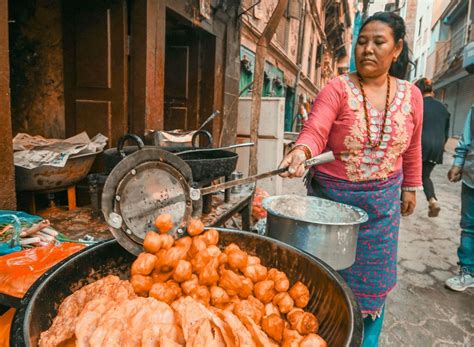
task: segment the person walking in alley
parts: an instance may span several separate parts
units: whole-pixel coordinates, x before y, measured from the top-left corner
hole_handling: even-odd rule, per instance
[[[300,132],[304,124],[308,119],[308,115],[304,104],[300,104],[298,111],[298,113],[294,118],[292,128],[292,130],[296,132]]]
[[[424,192],[429,204],[429,208],[428,217],[437,217],[439,213],[440,207],[435,192],[434,186],[430,176],[434,168],[438,164],[442,164],[445,143],[448,139],[449,133],[450,115],[445,106],[439,101],[435,99],[431,80],[426,78],[422,78],[415,83],[423,95],[423,117],[422,140],[422,177]]]
[[[462,136],[455,150],[453,165],[448,174],[448,179],[452,182],[459,182],[462,178],[461,205],[461,218],[460,225],[462,230],[461,235],[460,245],[457,252],[459,259],[460,271],[459,275],[449,278],[445,283],[448,288],[457,291],[463,291],[470,287],[474,287],[474,114],[474,105],[472,105],[467,116]]]
[[[364,317],[364,347],[377,346],[382,327],[386,297],[397,283],[397,250],[400,215],[407,216],[413,213],[416,203],[416,191],[422,189],[422,161],[421,142],[423,107],[423,99],[419,89],[403,79],[410,61],[408,47],[405,38],[406,29],[403,19],[393,12],[378,12],[366,20],[362,26],[355,48],[355,57],[357,72],[336,77],[318,94],[308,119],[292,150],[283,160],[280,166],[290,168],[284,177],[300,177],[304,175],[304,160],[329,150],[334,152],[336,160],[310,169],[307,176],[308,194],[359,207],[368,212],[369,220],[360,227],[355,262],[351,267],[339,272],[354,292]]]

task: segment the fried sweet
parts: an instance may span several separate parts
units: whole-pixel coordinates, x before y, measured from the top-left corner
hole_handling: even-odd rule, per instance
[[[172,276],[175,281],[180,283],[186,281],[190,279],[192,275],[192,266],[190,262],[182,259],[180,259],[174,271],[172,271]]]
[[[163,214],[158,216],[155,220],[155,224],[156,228],[160,231],[161,234],[164,234],[170,231],[173,227],[173,219],[171,215],[169,214]]]
[[[132,285],[134,292],[138,295],[143,296],[147,296],[154,282],[153,281],[152,277],[138,274],[132,276],[130,281]]]
[[[279,292],[284,292],[288,291],[290,284],[288,278],[285,273],[274,268],[273,268],[268,271],[268,274],[267,279],[273,281],[275,290]]]
[[[310,297],[309,289],[302,282],[298,281],[291,288],[288,292],[294,301],[296,307],[302,308],[306,307],[309,301]]]
[[[149,231],[146,235],[143,243],[144,249],[146,252],[151,253],[157,253],[160,249],[162,245],[162,239],[159,234],[153,231]]]
[[[219,235],[218,231],[214,229],[210,229],[202,234],[203,239],[206,243],[208,246],[213,245],[217,245],[219,241]]]
[[[283,334],[285,326],[284,321],[278,314],[271,314],[264,317],[261,322],[262,329],[266,334],[277,342],[281,342],[283,338]]]
[[[320,336],[316,334],[309,334],[303,338],[299,346],[300,347],[327,347],[328,345],[326,341]]]
[[[288,313],[289,312],[293,309],[294,305],[294,301],[291,297],[287,292],[282,292],[284,293],[279,293],[275,295],[272,301],[274,305],[277,305],[280,312],[284,314]]]
[[[137,258],[133,263],[131,268],[131,272],[132,276],[137,274],[144,275],[150,275],[154,268],[157,260],[157,258],[155,255],[148,253],[140,253]]]
[[[265,304],[272,301],[273,297],[275,296],[274,283],[273,281],[269,280],[264,280],[266,281],[261,281],[256,283],[254,286],[254,291],[255,297],[263,303]]]
[[[230,302],[230,298],[226,291],[222,288],[218,286],[212,286],[210,290],[211,300],[211,304],[214,306],[225,305],[229,303]]]
[[[245,277],[249,278],[250,279],[255,283],[266,280],[267,278],[267,269],[266,267],[261,265],[262,264],[254,264],[252,265],[247,265],[242,271]]]
[[[199,281],[197,276],[198,275],[192,274],[190,279],[181,283],[181,288],[184,294],[186,295],[190,295],[190,294],[193,290],[199,286]]]
[[[219,286],[225,289],[229,295],[237,295],[241,289],[242,287],[242,278],[237,274],[231,270],[226,270],[224,269],[221,274],[221,276],[219,280]]]
[[[201,220],[197,219],[191,219],[191,220],[188,224],[187,229],[187,233],[191,236],[196,236],[200,234],[204,231],[204,225]]]
[[[319,327],[319,323],[316,317],[312,313],[306,312],[299,308],[295,308],[287,314],[287,319],[291,326],[291,328],[297,331],[302,335],[306,335],[312,333],[317,333]]]

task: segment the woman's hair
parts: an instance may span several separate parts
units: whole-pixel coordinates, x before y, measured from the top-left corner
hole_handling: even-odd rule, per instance
[[[360,31],[369,23],[374,21],[378,21],[382,22],[386,24],[392,29],[395,43],[398,43],[399,39],[403,40],[403,47],[401,52],[397,60],[390,65],[389,74],[397,78],[404,79],[406,76],[409,63],[410,64],[414,65],[409,56],[409,50],[408,45],[405,39],[406,31],[406,27],[403,19],[398,15],[392,12],[376,12],[375,14],[367,18],[361,27]]]
[[[420,90],[423,95],[427,93],[431,93],[433,91],[432,82],[430,79],[426,78],[421,78],[415,82],[415,84]]]

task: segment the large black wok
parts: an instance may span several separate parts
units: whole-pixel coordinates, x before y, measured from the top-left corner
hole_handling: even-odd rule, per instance
[[[194,147],[196,153],[186,153],[179,156],[190,166],[193,176],[195,182],[204,182],[208,183],[214,179],[225,176],[229,176],[236,168],[238,157],[237,153],[230,151],[217,149],[210,151],[199,151],[199,148]],[[111,172],[114,167],[126,156],[135,152],[142,148],[156,148],[177,154],[184,151],[188,151],[192,148],[186,147],[167,147],[145,146],[142,141],[137,135],[127,134],[120,139],[116,148],[112,148],[105,150],[103,154],[106,172],[107,174]],[[124,146],[125,140],[132,140],[138,144],[135,146]],[[200,132],[208,133],[202,130]],[[193,143],[195,142],[193,136]]]
[[[310,255],[278,241],[252,233],[221,229],[221,246],[234,242],[251,254],[257,255],[261,258],[264,265],[278,268],[286,273],[292,283],[299,279],[310,288],[311,298],[307,309],[316,314],[320,321],[320,333],[332,347],[345,346],[361,346],[363,331],[363,321],[354,296],[344,280],[326,264]],[[45,273],[28,291],[23,301],[25,305],[17,310],[13,320],[10,338],[10,346],[36,346],[40,333],[49,327],[60,303],[67,296],[84,285],[110,274],[115,274],[125,279],[129,277],[129,269],[134,257],[126,251],[113,239],[87,248],[63,261]]]

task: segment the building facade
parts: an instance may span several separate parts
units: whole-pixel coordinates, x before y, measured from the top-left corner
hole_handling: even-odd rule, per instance
[[[320,89],[333,77],[348,70],[351,41],[351,23],[354,12],[354,1],[343,0],[339,1],[329,0],[289,0],[288,6],[269,48],[265,66],[264,83],[262,96],[285,97],[285,131],[293,131],[295,124],[294,120],[300,105],[304,105],[309,113],[311,104]],[[241,61],[240,92],[242,96],[250,95],[257,41],[279,0],[242,0],[241,29],[241,44],[240,57]]]
[[[466,116],[469,109],[474,102],[474,75],[469,73],[464,65],[464,52],[469,43],[474,42],[474,14],[473,10],[474,0],[453,0],[439,4],[435,10],[437,15],[432,27],[432,36],[427,75],[433,79],[436,96],[446,104],[451,114],[450,135],[459,136],[462,132]]]

